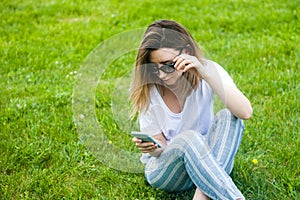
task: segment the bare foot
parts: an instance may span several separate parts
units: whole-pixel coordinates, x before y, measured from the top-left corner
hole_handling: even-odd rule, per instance
[[[193,200],[209,200],[209,198],[202,192],[197,188],[194,195]]]

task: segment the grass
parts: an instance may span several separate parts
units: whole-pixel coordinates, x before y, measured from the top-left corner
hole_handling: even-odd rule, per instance
[[[247,199],[300,199],[299,130],[300,97],[299,74],[299,33],[299,1],[283,0],[248,1],[240,0],[203,0],[198,2],[177,0],[167,1],[109,1],[81,1],[5,0],[0,2],[0,79],[0,114],[0,199],[191,199],[193,190],[177,194],[171,194],[154,189],[147,185],[142,174],[127,173],[112,169],[102,162],[79,141],[79,132],[73,120],[72,97],[78,74],[83,64],[97,45],[122,32],[145,27],[154,20],[165,18],[176,20],[186,26],[205,51],[207,56],[224,66],[232,76],[239,87],[251,100],[254,110],[253,118],[245,122],[246,128],[241,147],[236,158],[236,163],[232,177]],[[101,76],[99,84],[95,89],[95,108],[98,123],[113,145],[126,151],[137,152],[130,141],[130,137],[126,132],[137,124],[121,123],[125,116],[117,115],[122,103],[118,103],[119,95],[125,100],[120,88],[133,66],[134,52],[129,52],[113,61]],[[258,163],[254,164],[252,159],[257,159]]]

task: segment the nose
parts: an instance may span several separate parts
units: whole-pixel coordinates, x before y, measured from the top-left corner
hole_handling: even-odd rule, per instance
[[[160,69],[157,75],[160,79],[164,79],[167,75],[168,74],[162,71]]]

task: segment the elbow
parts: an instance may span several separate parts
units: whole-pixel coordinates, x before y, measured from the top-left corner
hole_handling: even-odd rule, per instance
[[[253,110],[250,102],[248,100],[241,103],[237,106],[235,106],[231,109],[228,110],[231,110],[234,115],[238,118],[243,119],[241,120],[246,120],[250,119],[253,113]]]
[[[242,117],[243,120],[247,120],[251,118],[253,110],[252,112],[252,110],[248,112],[245,112]]]
[[[253,110],[251,105],[250,104],[247,108],[246,107],[240,117],[241,119],[246,120],[250,119],[253,113]]]

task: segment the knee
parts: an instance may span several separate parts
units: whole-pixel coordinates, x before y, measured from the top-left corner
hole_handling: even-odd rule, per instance
[[[191,130],[186,131],[182,132],[174,138],[172,143],[179,143],[183,145],[184,146],[188,145],[192,143],[196,140],[201,143],[205,141],[203,136],[199,133],[197,131]]]
[[[209,152],[210,150],[207,144],[207,142],[203,135],[202,135],[196,131],[190,130],[189,131],[185,131],[176,136],[172,142],[172,147],[178,151],[179,153],[183,153],[183,155],[192,154],[197,154],[197,157],[201,158],[202,157],[206,156]]]
[[[230,121],[230,122],[238,125],[239,126],[244,127],[243,120],[239,118],[238,118],[232,114],[230,110],[226,109],[222,109],[224,110],[220,110],[216,115],[216,117],[217,121],[221,120]]]
[[[233,119],[237,119],[231,112],[231,111],[227,109],[223,109],[219,111],[216,115],[217,118],[227,119],[229,120]]]

